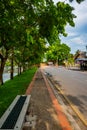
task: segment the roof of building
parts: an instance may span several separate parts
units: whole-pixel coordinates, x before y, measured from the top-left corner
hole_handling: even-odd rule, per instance
[[[77,58],[76,61],[87,61],[87,58]]]

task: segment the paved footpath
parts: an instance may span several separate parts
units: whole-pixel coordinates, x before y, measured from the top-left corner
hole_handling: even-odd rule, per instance
[[[30,129],[29,128],[27,129],[30,130],[32,129],[37,130],[72,130],[72,129],[66,117],[62,111],[62,109],[58,102],[57,101],[56,97],[55,97],[53,92],[49,85],[45,76],[41,69],[38,69],[38,70],[34,76],[34,77],[26,92],[27,96],[29,93],[31,96],[31,101],[29,111],[29,115],[31,115],[31,116],[36,118],[34,118],[35,122],[33,124],[32,122],[33,126],[32,128],[32,124]]]

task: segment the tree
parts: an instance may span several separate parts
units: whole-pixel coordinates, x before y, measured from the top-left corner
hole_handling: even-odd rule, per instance
[[[18,50],[21,51],[21,46],[25,48],[23,49],[27,52],[22,53],[22,59],[21,63],[24,65],[26,62],[26,61],[35,59],[34,61],[40,62],[43,54],[42,53],[42,52],[44,52],[39,50],[43,50],[45,43],[44,41],[46,40],[51,44],[55,41],[59,34],[64,34],[62,35],[66,36],[65,30],[65,26],[66,26],[68,22],[71,26],[74,26],[73,18],[74,20],[75,16],[72,12],[74,8],[69,5],[70,4],[66,4],[63,2],[58,2],[55,6],[52,0],[28,0],[17,0],[19,1],[11,0],[1,0],[0,3],[1,7],[0,8],[1,15],[0,13],[0,57],[1,61],[0,72],[0,84],[3,84],[3,81],[2,76],[5,64],[8,57],[9,56],[12,49],[13,48],[17,49],[18,46]],[[27,43],[27,34],[30,39]],[[29,46],[27,45],[28,43],[29,45]],[[43,40],[43,45],[42,43]],[[29,58],[28,56],[29,53]],[[28,33],[27,31],[28,29]]]
[[[74,20],[72,19],[77,17],[71,12],[75,9],[68,4],[63,3],[65,2],[58,2],[55,6],[53,2],[49,2],[49,4],[45,7],[43,11],[41,11],[41,14],[40,14],[38,19],[39,23],[39,30],[41,35],[43,36],[49,41],[50,38],[53,37],[54,33],[54,28],[56,31],[56,36],[60,35],[58,34],[63,34],[64,36],[68,35],[65,33],[65,27],[67,24],[68,23],[72,26],[74,26],[75,25],[73,21]]]
[[[7,59],[8,58],[10,49],[12,49],[14,45],[15,41],[15,25],[17,21],[16,17],[17,13],[16,15],[16,11],[13,7],[13,3],[12,5],[11,1],[6,1],[7,0],[3,1],[0,1],[0,6],[1,4],[0,11],[1,12],[0,19],[0,49],[1,47],[0,56],[1,61],[0,72],[0,84],[3,84],[2,74],[3,74],[4,67]]]
[[[80,4],[82,2],[86,0],[76,0],[76,2]],[[69,0],[71,2],[75,0]]]
[[[69,47],[65,44],[64,43],[62,44],[58,42],[54,43],[53,45],[49,46],[47,53],[47,58],[48,62],[49,60],[54,62],[54,65],[56,63],[60,64],[64,62],[63,61],[67,59],[70,53],[70,47]]]

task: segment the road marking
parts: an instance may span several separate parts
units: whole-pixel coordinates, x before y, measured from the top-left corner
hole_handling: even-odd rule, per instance
[[[64,112],[68,119],[73,129],[74,130],[81,130],[81,129],[77,123],[75,119],[76,118],[73,118],[72,114],[69,113],[71,113],[71,109],[68,109],[67,104],[66,106],[62,99],[59,95],[59,94],[58,90],[57,92],[54,86],[48,77],[48,82],[50,85],[52,89],[55,94],[56,97],[58,101],[61,105],[61,107],[62,107]]]
[[[83,123],[87,128],[87,120],[85,118],[74,104],[65,96],[63,91],[60,89],[59,88],[56,84],[55,86],[60,92],[68,103],[69,103],[71,107],[78,116],[79,118]]]

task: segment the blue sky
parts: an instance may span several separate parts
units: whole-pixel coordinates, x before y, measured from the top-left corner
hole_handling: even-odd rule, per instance
[[[82,51],[86,51],[87,39],[87,0],[86,0],[80,4],[76,3],[75,0],[73,0],[73,2],[69,4],[75,8],[76,9],[72,12],[78,17],[75,19],[74,18],[75,26],[75,27],[68,26],[66,27],[66,31],[68,34],[68,36],[66,37],[61,37],[62,42],[68,44],[66,45],[70,46],[71,50],[71,54],[72,53],[74,54],[78,49]],[[55,3],[59,1],[63,1],[63,0],[54,0]],[[68,1],[69,0],[65,0],[64,1]]]

